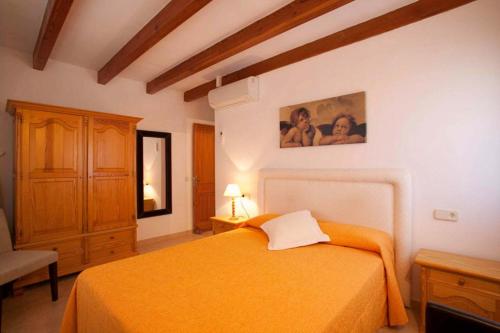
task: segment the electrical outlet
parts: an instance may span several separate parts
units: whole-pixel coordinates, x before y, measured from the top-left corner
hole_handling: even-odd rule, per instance
[[[458,221],[458,213],[457,211],[439,210],[435,209],[437,210],[434,210],[433,215],[434,219],[439,220],[455,222]]]

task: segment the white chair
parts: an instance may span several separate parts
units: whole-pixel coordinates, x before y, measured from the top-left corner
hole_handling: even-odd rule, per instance
[[[15,251],[13,250],[6,218],[4,210],[0,208],[0,330],[1,332],[2,300],[6,284],[18,278],[33,272],[46,266],[48,266],[51,287],[52,301],[58,300],[57,269],[58,254],[56,251],[28,250],[21,250]]]

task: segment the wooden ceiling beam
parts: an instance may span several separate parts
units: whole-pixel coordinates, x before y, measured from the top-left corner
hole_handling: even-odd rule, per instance
[[[258,75],[292,64],[317,55],[378,35],[404,26],[447,11],[477,0],[420,0],[416,2],[400,8],[388,13],[306,44],[290,50],[247,67],[222,77],[222,85],[228,84],[248,77]],[[184,93],[184,101],[189,102],[204,96],[211,90],[216,88],[216,81],[214,80],[189,90]]]
[[[48,60],[64,23],[74,0],[49,0],[46,9],[33,54],[33,68],[39,70],[43,70]]]
[[[213,0],[172,0],[154,17],[107,62],[98,72],[98,83],[103,84],[107,83],[163,38],[187,20],[205,6]]]
[[[147,83],[147,92],[151,94],[155,93],[189,76],[262,42],[313,19],[353,1],[354,0],[295,0],[267,16],[251,24],[234,34],[213,45],[169,70]]]

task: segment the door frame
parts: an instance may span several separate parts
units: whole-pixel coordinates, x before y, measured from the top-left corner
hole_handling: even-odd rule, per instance
[[[188,118],[186,121],[186,181],[187,211],[187,219],[188,223],[193,231],[194,225],[193,198],[193,124],[211,125],[215,127],[215,121],[210,121],[202,120],[198,119]],[[217,141],[217,131],[215,135]]]

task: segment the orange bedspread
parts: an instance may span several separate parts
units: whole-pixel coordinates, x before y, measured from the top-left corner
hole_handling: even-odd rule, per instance
[[[249,227],[131,258],[88,269],[78,276],[70,296],[60,332],[314,332],[371,332],[384,324],[386,316],[386,300],[389,296],[390,315],[404,324],[406,314],[401,301],[401,308],[395,308],[394,279],[389,278],[393,265],[388,258],[382,259],[375,251],[388,245],[376,239],[360,245],[370,247],[369,251],[330,244],[321,244],[281,251],[267,251],[267,236],[258,229]],[[343,235],[342,227],[337,228],[332,224],[324,227],[335,243],[335,233],[340,243],[349,243],[349,237]],[[387,285],[384,272],[384,263],[387,276]],[[366,230],[353,230],[362,233]]]

